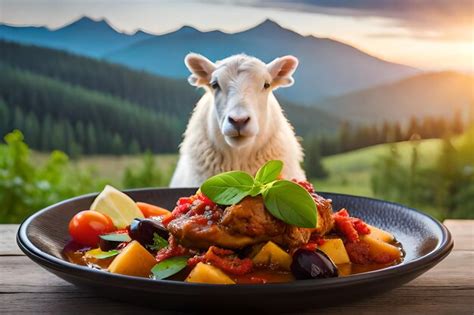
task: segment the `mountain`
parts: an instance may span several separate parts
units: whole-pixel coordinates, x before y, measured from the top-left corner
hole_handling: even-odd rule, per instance
[[[101,153],[135,153],[141,150],[150,150],[154,152],[176,152],[185,126],[201,92],[188,84],[185,79],[173,79],[161,77],[108,62],[43,47],[0,41],[0,125],[0,135],[17,128],[24,132],[27,143],[35,149],[42,150],[60,149],[72,154],[79,152],[90,154]],[[282,100],[282,106],[300,137],[312,133],[333,133],[339,128],[340,120],[316,108],[301,107]]]
[[[83,17],[78,20],[57,30],[50,30],[44,27],[18,27],[6,25],[0,25],[0,39],[43,46],[67,51],[82,55],[99,58],[105,54],[112,51],[123,48],[136,42],[150,38],[154,36],[140,31],[132,35],[128,35],[118,32],[111,27],[106,20],[93,20],[87,17]]]
[[[276,93],[287,99],[299,103],[310,104],[328,97],[339,95],[383,83],[390,82],[416,74],[419,70],[406,66],[388,62],[369,55],[353,47],[331,39],[304,36],[284,28],[271,20],[267,20],[257,26],[241,32],[230,34],[219,31],[202,32],[190,26],[185,26],[176,31],[161,35],[152,35],[140,32],[130,36],[117,32],[105,20],[95,21],[85,17],[75,22],[55,31],[40,27],[17,27],[0,25],[0,39],[15,41],[66,50],[78,54],[104,59],[133,68],[172,78],[185,78],[189,74],[183,63],[184,56],[191,51],[203,54],[212,60],[217,60],[238,53],[247,53],[268,62],[281,55],[292,54],[299,58],[301,64],[295,75],[296,84],[292,87],[280,90]]]
[[[165,76],[178,77],[184,77],[189,74],[183,63],[184,56],[191,51],[203,54],[212,60],[217,60],[233,54],[244,53],[255,56],[266,62],[270,62],[276,57],[288,54],[292,54],[299,58],[300,65],[295,74],[295,85],[290,88],[280,90],[278,93],[286,98],[296,102],[309,104],[315,101],[330,96],[338,95],[352,91],[370,87],[381,82],[389,82],[415,74],[417,70],[409,67],[387,62],[364,53],[351,46],[329,39],[318,38],[311,36],[304,37],[297,33],[283,28],[270,19],[248,30],[230,35],[219,31],[201,32],[191,27],[184,27],[174,32],[144,40],[105,56],[106,59],[138,69],[142,69]]]
[[[459,110],[464,117],[468,117],[468,112],[474,103],[474,76],[453,72],[442,72],[422,74],[390,84],[383,85],[337,97],[330,98],[314,106],[320,108],[341,118],[353,121],[370,123],[377,121],[406,121],[411,117],[437,116],[450,117]]]

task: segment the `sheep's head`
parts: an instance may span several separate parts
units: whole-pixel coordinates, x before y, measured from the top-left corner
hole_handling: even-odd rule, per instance
[[[292,75],[298,64],[298,60],[292,56],[286,56],[278,58],[267,64],[256,58],[243,55],[236,55],[214,63],[203,56],[198,54],[190,53],[185,57],[185,64],[192,73],[188,80],[191,85],[205,88],[214,98],[214,115],[226,143],[232,147],[242,147],[252,142],[255,138],[267,125],[272,123],[267,104],[269,95],[273,89],[292,85],[294,81]]]

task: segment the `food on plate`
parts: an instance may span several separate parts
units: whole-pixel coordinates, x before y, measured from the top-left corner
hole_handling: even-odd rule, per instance
[[[72,238],[77,242],[85,245],[94,246],[100,241],[99,235],[106,233],[111,232],[115,229],[111,219],[107,216],[101,213],[89,210],[85,210],[78,213],[72,218],[69,224],[69,233]]]
[[[336,265],[342,264],[346,264],[350,263],[350,260],[346,250],[343,242],[341,238],[330,238],[324,240],[324,243],[319,246],[319,250],[323,251]]]
[[[142,202],[137,202],[136,204],[144,216],[146,218],[159,216],[166,215],[170,213],[170,211],[161,207],[156,206],[148,203]]]
[[[319,250],[298,249],[293,255],[293,260],[291,266],[291,270],[296,279],[308,279],[329,278],[338,276],[338,269],[335,265],[333,261],[323,252]]]
[[[155,258],[152,254],[136,241],[132,241],[122,249],[122,250],[114,259],[108,268],[109,271],[113,273],[117,273],[125,275],[146,277],[150,275],[151,270],[156,264]]]
[[[233,280],[221,270],[209,264],[204,263],[200,261],[192,270],[188,276],[185,281],[188,282],[202,283],[217,284],[236,284]]]
[[[144,218],[143,214],[136,203],[128,196],[124,193],[111,186],[107,185],[101,193],[96,198],[92,204],[90,210],[99,212],[106,215],[111,218],[115,227],[122,229],[127,227],[134,218]]]
[[[70,222],[70,231],[72,242],[64,248],[64,256],[72,262],[113,273],[177,281],[214,284],[257,284],[347,276],[358,273],[375,270],[400,263],[403,258],[402,247],[391,233],[366,223],[360,218],[352,217],[346,208],[333,212],[332,201],[317,194],[310,182],[280,179],[280,174],[284,164],[280,161],[268,161],[253,177],[247,173],[236,171],[219,174],[206,180],[194,195],[180,198],[172,211],[141,201],[135,202],[125,194],[108,185],[94,202],[90,210],[78,213]],[[89,222],[101,222],[91,226]]]

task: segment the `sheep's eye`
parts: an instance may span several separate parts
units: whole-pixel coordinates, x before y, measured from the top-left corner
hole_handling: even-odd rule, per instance
[[[270,83],[265,82],[264,85],[264,89],[268,89],[270,87]]]
[[[213,81],[212,83],[211,81],[211,87],[215,90],[219,89],[220,87],[217,81]]]

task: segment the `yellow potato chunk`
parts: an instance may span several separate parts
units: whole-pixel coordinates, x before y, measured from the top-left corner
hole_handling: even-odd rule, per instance
[[[373,261],[381,263],[386,263],[398,260],[401,258],[401,252],[399,248],[390,244],[384,242],[368,235],[364,235],[360,237],[361,242],[365,243],[365,244],[369,245],[369,256]]]
[[[345,264],[350,263],[350,259],[345,248],[343,241],[339,238],[336,238],[332,239],[324,239],[325,243],[318,248],[330,257],[332,261],[336,264]]]
[[[193,269],[188,276],[185,281],[187,282],[196,283],[219,284],[236,284],[231,278],[218,268],[211,265],[200,262]]]
[[[348,276],[352,274],[352,267],[353,265],[349,263],[350,264],[342,264],[337,266],[338,268],[339,276]]]
[[[390,233],[388,232],[373,226],[368,225],[371,231],[371,232],[369,235],[369,236],[384,242],[388,243],[393,241],[394,240],[394,236]]]
[[[113,260],[108,269],[111,272],[125,275],[147,277],[149,276],[153,267],[157,263],[154,256],[149,253],[141,244],[136,241],[132,241],[127,245],[117,257]]]
[[[268,241],[253,258],[253,263],[257,265],[270,266],[275,266],[280,268],[284,270],[290,270],[290,266],[292,262],[292,257],[286,252],[274,243],[270,241]]]

